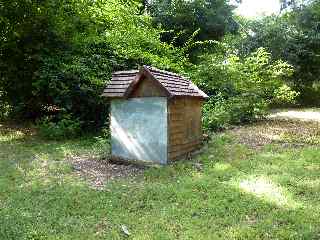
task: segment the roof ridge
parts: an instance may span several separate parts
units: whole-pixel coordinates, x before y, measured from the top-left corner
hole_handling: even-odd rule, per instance
[[[175,73],[163,70],[155,68],[155,67],[144,65],[144,67],[145,67],[151,71],[151,72],[154,71],[161,74],[165,74],[167,75],[176,77],[184,80],[190,83],[189,84],[193,83],[192,82],[189,78],[184,76],[180,74]]]
[[[134,74],[139,72],[139,70],[128,70],[126,71],[117,71],[112,73],[112,75],[116,75],[127,74]]]
[[[176,73],[175,73],[168,71],[163,70],[150,66],[144,65],[144,68],[145,66],[148,70],[160,73],[162,73],[172,76],[182,77],[182,76]]]

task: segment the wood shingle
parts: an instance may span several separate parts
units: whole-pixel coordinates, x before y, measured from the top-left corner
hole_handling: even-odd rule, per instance
[[[155,80],[159,86],[164,88],[168,93],[169,97],[184,96],[195,97],[204,99],[209,97],[189,80],[177,74],[171,72],[160,70],[156,68],[147,66],[143,66],[140,71],[136,70],[116,72],[112,74],[112,78],[110,82],[105,89],[102,95],[109,98],[125,98],[130,97],[131,93],[135,87],[143,77],[148,77]]]

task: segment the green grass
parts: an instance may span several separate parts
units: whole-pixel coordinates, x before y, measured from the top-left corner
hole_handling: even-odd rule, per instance
[[[300,239],[320,239],[320,148],[313,146],[296,149],[292,148],[284,149],[276,145],[269,145],[260,150],[252,150],[243,145],[236,144],[228,134],[222,134],[215,136],[203,154],[190,162],[182,162],[166,167],[149,169],[135,181],[123,180],[110,183],[105,190],[100,191],[90,188],[87,183],[72,173],[72,168],[66,159],[73,156],[104,157],[109,148],[107,142],[93,137],[55,142],[42,140],[35,134],[25,133],[21,130],[2,126],[0,130],[0,239],[141,239]],[[122,225],[126,226],[131,234],[128,238],[121,230]],[[201,171],[193,162],[200,162],[204,165]]]

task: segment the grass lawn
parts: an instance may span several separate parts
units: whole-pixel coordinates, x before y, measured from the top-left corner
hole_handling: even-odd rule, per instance
[[[269,126],[265,122],[257,125],[240,128],[215,135],[202,154],[189,162],[182,162],[166,167],[148,169],[138,176],[109,182],[103,189],[93,189],[87,181],[76,174],[68,159],[85,157],[95,159],[103,159],[108,151],[108,143],[98,138],[90,137],[74,140],[58,141],[45,141],[32,131],[0,124],[0,240],[36,239],[171,239],[320,239],[320,148],[318,144],[320,128],[312,126],[310,131],[294,132],[300,130],[302,123],[288,131],[277,131],[285,126]],[[244,136],[270,139],[261,143],[250,145]],[[275,132],[264,132],[272,128]],[[129,236],[124,233],[128,228]]]

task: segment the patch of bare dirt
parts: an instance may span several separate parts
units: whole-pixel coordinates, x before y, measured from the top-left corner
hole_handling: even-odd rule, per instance
[[[305,108],[307,109],[301,108],[303,109],[279,109],[273,110],[267,118],[273,120],[290,120],[305,121],[320,122],[320,109],[318,108]]]
[[[132,178],[141,174],[142,174],[145,168],[141,166],[135,166],[137,165],[115,163],[105,160],[84,158],[76,157],[71,160],[72,166],[76,174],[80,177],[86,180],[90,185],[92,187],[96,189],[101,189],[109,182],[113,180],[127,178]]]
[[[284,147],[302,147],[308,145],[318,145],[320,142],[320,122],[312,122],[288,120],[267,120],[258,122],[248,125],[244,126],[240,126],[228,131],[235,138],[238,143],[246,145],[254,149],[258,149],[263,147],[269,144],[278,144]]]

